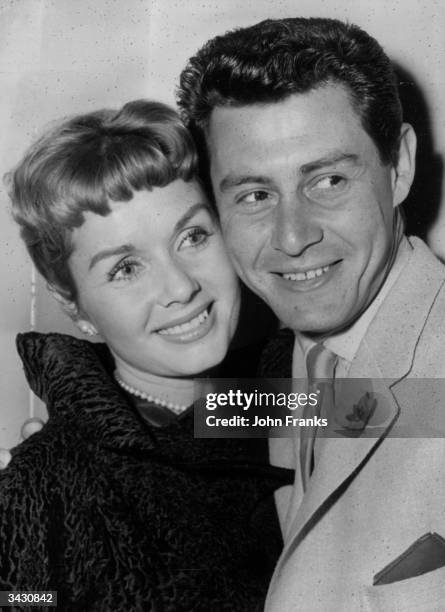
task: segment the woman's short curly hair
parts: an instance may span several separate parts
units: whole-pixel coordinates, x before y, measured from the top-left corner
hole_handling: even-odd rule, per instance
[[[72,249],[71,232],[83,223],[85,211],[107,216],[110,211],[109,201],[130,201],[135,191],[165,186],[177,179],[190,180],[198,173],[198,160],[193,140],[176,112],[167,105],[155,101],[137,100],[126,104],[119,110],[106,109],[65,119],[54,126],[32,145],[18,165],[6,178],[12,203],[12,212],[21,229],[21,234],[32,259],[42,276],[68,300],[76,302],[76,289],[68,264]]]

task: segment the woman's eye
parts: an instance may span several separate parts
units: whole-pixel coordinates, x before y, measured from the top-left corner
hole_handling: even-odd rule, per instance
[[[137,277],[141,267],[140,261],[127,259],[118,263],[111,271],[108,275],[108,279],[111,281],[120,281],[131,280]]]
[[[267,200],[270,197],[268,192],[261,190],[256,190],[243,196],[238,199],[238,203],[253,204]]]
[[[197,227],[186,231],[185,235],[184,235],[179,244],[179,248],[195,247],[200,246],[206,243],[210,235],[208,231],[201,227]]]

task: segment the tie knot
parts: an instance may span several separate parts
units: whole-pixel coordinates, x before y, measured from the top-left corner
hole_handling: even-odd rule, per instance
[[[307,354],[306,361],[307,373],[309,381],[312,381],[316,379],[326,379],[333,380],[334,378],[335,367],[337,362],[337,355],[325,347],[324,345],[320,343],[312,347]]]

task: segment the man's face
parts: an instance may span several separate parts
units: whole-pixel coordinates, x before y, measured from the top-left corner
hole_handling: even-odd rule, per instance
[[[247,285],[267,302],[284,324],[296,330],[325,334],[345,328],[366,308],[378,291],[388,271],[394,243],[394,208],[407,194],[406,188],[400,187],[397,169],[382,164],[376,146],[364,130],[344,88],[339,85],[329,84],[305,94],[295,94],[281,102],[240,107],[218,107],[212,112],[207,136],[211,160],[211,173],[224,236],[238,273]]]

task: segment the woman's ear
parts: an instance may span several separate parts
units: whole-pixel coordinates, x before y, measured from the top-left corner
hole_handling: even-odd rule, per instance
[[[52,285],[48,285],[48,288],[54,298],[59,303],[66,314],[70,317],[81,332],[89,336],[93,336],[98,334],[98,331],[92,323],[83,317],[76,303],[62,294],[60,290]]]
[[[407,123],[403,123],[401,129],[398,160],[396,166],[393,170],[394,174],[393,193],[393,205],[395,207],[402,203],[406,198],[409,192],[414,179],[415,169],[415,159],[417,143],[417,139],[414,130],[411,125]]]

